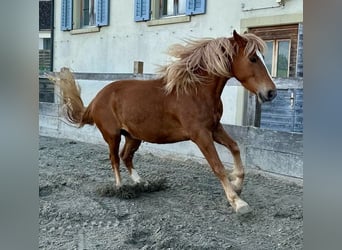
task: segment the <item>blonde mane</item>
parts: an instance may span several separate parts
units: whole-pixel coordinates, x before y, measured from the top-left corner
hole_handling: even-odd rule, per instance
[[[187,93],[191,90],[196,89],[199,84],[204,84],[214,77],[220,77],[227,78],[231,77],[231,64],[233,56],[237,51],[237,43],[231,38],[222,37],[214,39],[212,38],[207,38],[199,40],[188,40],[185,45],[177,44],[170,47],[168,54],[176,58],[175,60],[169,64],[160,68],[159,72],[165,83],[165,89],[166,93],[170,93],[174,90],[178,93]],[[247,42],[244,50],[246,55],[252,55],[258,50],[263,53],[265,46],[264,40],[252,34],[241,35]]]

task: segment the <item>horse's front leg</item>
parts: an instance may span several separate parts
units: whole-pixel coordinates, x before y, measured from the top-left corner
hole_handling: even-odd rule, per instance
[[[212,169],[215,174],[219,179],[223,187],[228,200],[230,204],[233,208],[238,214],[243,214],[247,213],[251,211],[251,209],[247,203],[241,199],[235,191],[233,186],[228,179],[227,174],[215,148],[212,133],[209,131],[202,131],[197,133],[195,137],[191,140],[196,143],[207,160]]]
[[[229,174],[229,179],[230,179],[235,191],[239,194],[241,193],[242,188],[245,174],[244,173],[244,168],[241,160],[239,147],[238,146],[236,142],[227,134],[222,125],[223,124],[219,124],[215,131],[213,131],[213,137],[214,141],[222,145],[229,149],[232,155],[234,160],[234,164],[232,173]]]

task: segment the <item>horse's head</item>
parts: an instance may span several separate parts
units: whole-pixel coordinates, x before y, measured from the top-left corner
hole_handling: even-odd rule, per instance
[[[233,57],[232,64],[232,72],[235,78],[237,78],[245,88],[257,95],[259,102],[264,103],[262,102],[271,101],[276,97],[277,93],[276,87],[269,73],[265,64],[260,46],[264,47],[264,42],[259,38],[251,34],[242,36],[240,35],[234,30],[233,35],[234,42],[236,51]]]

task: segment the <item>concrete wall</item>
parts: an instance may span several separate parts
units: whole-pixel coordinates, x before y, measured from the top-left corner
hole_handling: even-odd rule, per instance
[[[247,162],[248,166],[271,172],[303,178],[303,134],[299,133],[293,133],[276,131],[251,127],[246,127],[247,131],[247,142],[245,145],[245,162]]]

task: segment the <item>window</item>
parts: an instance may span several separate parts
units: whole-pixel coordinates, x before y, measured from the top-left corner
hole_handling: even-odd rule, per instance
[[[94,26],[95,26],[95,18],[96,14],[95,9],[95,0],[82,0],[81,3],[81,5],[79,9],[81,11],[80,15],[81,19],[80,20],[81,27]]]
[[[162,0],[160,4],[160,17],[171,16],[181,15],[185,15],[186,11],[186,0]]]
[[[206,4],[206,0],[134,0],[134,19],[136,22],[154,20],[162,19],[166,17],[189,16],[201,14],[205,13]],[[158,23],[161,24],[166,24],[164,23]]]
[[[301,24],[291,24],[289,25],[281,25],[275,26],[261,27],[249,28],[249,32],[256,34],[260,37],[265,41],[267,46],[267,50],[265,55],[265,59],[266,65],[269,71],[273,77],[303,77],[302,63],[302,55],[303,51],[302,46],[302,38],[303,40]]]
[[[290,47],[291,41],[288,39],[284,40],[273,40],[265,41],[267,46],[267,50],[265,54],[265,62],[267,67],[269,71],[273,77],[288,77],[289,75],[290,50]]]
[[[51,39],[49,38],[43,38],[43,48],[44,50],[48,50],[51,49]]]
[[[61,30],[66,31],[76,29],[80,29],[84,28],[93,27],[105,26],[109,25],[109,0],[62,0],[61,5]]]

